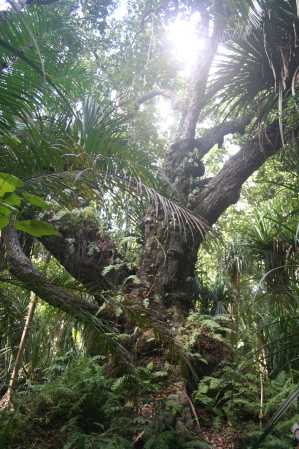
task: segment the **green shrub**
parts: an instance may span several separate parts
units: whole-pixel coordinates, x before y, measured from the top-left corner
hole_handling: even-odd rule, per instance
[[[0,445],[1,449],[5,449],[10,447],[10,445],[19,440],[22,436],[26,434],[30,428],[31,425],[29,416],[27,416],[17,411],[13,413],[7,410],[2,410],[0,413]]]

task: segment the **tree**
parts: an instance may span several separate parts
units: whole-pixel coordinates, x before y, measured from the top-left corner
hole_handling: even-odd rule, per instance
[[[89,199],[109,201],[106,194],[120,189],[142,197],[147,193],[156,200],[155,207],[148,206],[142,219],[143,239],[141,263],[132,271],[118,253],[112,237],[91,220],[74,224],[52,216],[47,217],[58,228],[59,236],[39,237],[44,246],[85,289],[91,297],[90,301],[82,300],[42,276],[25,253],[12,222],[1,231],[10,273],[42,299],[80,318],[93,322],[105,292],[122,290],[129,305],[142,305],[142,300],[149,299],[151,313],[173,306],[184,313],[190,309],[196,296],[194,286],[195,266],[198,250],[204,236],[228,207],[238,201],[243,183],[272,156],[281,150],[297,133],[297,115],[291,129],[284,127],[284,114],[294,114],[294,108],[290,105],[292,93],[296,92],[298,48],[294,31],[298,26],[295,1],[272,2],[264,0],[251,10],[241,2],[199,2],[198,9],[200,15],[199,32],[206,42],[206,48],[198,56],[194,71],[187,87],[175,140],[165,153],[160,176],[169,194],[182,206],[188,206],[187,210],[163,199],[152,190],[122,172],[132,166],[133,157],[128,150],[127,158],[119,159],[120,149],[128,149],[129,136],[120,125],[115,112],[108,108],[113,128],[104,112],[98,121],[99,108],[93,107],[93,120],[78,119],[72,110],[78,100],[77,92],[87,86],[88,78],[81,80],[82,70],[75,71],[77,54],[81,63],[91,56],[86,47],[86,42],[93,46],[103,38],[90,30],[88,13],[84,18],[87,24],[81,39],[71,29],[78,19],[75,6],[71,3],[64,9],[55,4],[12,13],[5,16],[6,34],[11,37],[7,44],[1,39],[1,74],[3,102],[2,123],[9,131],[3,133],[4,171],[16,171],[9,158],[11,153],[22,163],[30,160],[22,151],[20,139],[24,139],[31,154],[37,156],[32,176],[41,176],[37,190],[51,193],[56,182],[55,199],[62,198],[59,192],[62,185],[72,188],[74,178],[82,183],[67,198],[75,204],[82,191],[88,190]],[[214,177],[202,179],[205,171],[202,160],[216,144],[221,147],[225,135],[239,133],[244,135],[238,152],[227,160]],[[151,18],[169,19],[175,5],[171,1],[148,10],[137,7],[132,13],[132,21],[142,18],[140,35],[148,36],[147,19]],[[160,94],[165,95],[165,86],[157,86],[152,77],[147,84],[154,89],[134,100],[134,118],[138,106]],[[101,130],[109,139],[102,138],[102,147],[109,144],[108,159],[96,158],[87,151],[99,137]],[[57,27],[62,9],[65,15],[71,11],[68,37],[65,29],[61,39],[50,30]],[[218,111],[214,118],[219,123],[198,135],[199,125],[214,107]],[[215,75],[210,71],[222,42],[231,45]],[[49,11],[52,22],[49,26],[51,42],[42,37],[42,22]],[[193,2],[179,2],[178,9],[187,15],[194,11]],[[103,183],[91,179],[95,172],[94,167],[109,174]],[[235,19],[240,17],[240,29],[245,35],[229,35]],[[119,104],[119,108],[127,111],[126,118],[130,120],[131,113],[125,102]],[[20,119],[30,125],[25,133],[19,126]],[[18,92],[17,99],[10,94],[16,85]],[[30,79],[30,85],[21,85],[24,77]],[[49,94],[54,92],[58,105],[54,104]],[[127,281],[131,276],[139,278],[137,283]],[[64,158],[68,152],[72,154],[71,163]],[[18,175],[22,177],[22,164],[18,164]],[[21,33],[12,33],[17,23]],[[71,79],[63,74],[62,68],[72,75]],[[33,123],[28,120],[28,113],[34,115]],[[36,30],[35,14],[41,27]],[[36,212],[25,211],[31,219]],[[104,62],[111,62],[109,51]],[[97,197],[89,192],[100,191]]]

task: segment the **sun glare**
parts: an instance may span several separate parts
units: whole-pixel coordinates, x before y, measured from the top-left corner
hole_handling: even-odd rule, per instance
[[[8,9],[9,7],[8,3],[4,0],[0,0],[0,11],[4,11]]]
[[[167,26],[165,33],[171,55],[177,60],[180,65],[180,74],[187,79],[191,74],[201,50],[205,50],[206,46],[206,40],[198,35],[198,27],[200,20],[200,14],[195,13],[189,20],[179,17]],[[158,117],[159,115],[158,126],[159,130],[164,136],[173,137],[171,136],[175,122],[175,116],[171,106],[170,101],[162,97],[158,98]]]
[[[206,43],[204,38],[199,37],[198,32],[198,26],[200,19],[200,15],[196,13],[188,20],[186,20],[179,17],[167,27],[166,33],[167,35],[167,39],[171,48],[173,56],[182,64],[182,71],[184,75],[188,76],[192,70],[194,64],[200,51],[205,49]]]

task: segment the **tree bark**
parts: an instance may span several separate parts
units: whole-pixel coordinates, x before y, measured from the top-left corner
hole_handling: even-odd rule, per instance
[[[93,303],[89,303],[74,295],[65,289],[49,282],[47,278],[34,267],[29,259],[24,253],[20,244],[17,232],[10,224],[2,231],[2,235],[6,251],[6,257],[10,271],[17,279],[21,281],[26,288],[33,291],[38,296],[46,300],[51,305],[59,308],[81,320],[89,314],[95,315],[98,310],[98,306]]]
[[[138,271],[138,276],[141,280],[144,287],[143,296],[148,298],[160,304],[162,300],[162,304],[167,307],[176,306],[185,313],[189,310],[195,298],[194,277],[194,271],[197,254],[197,250],[201,239],[201,235],[195,231],[191,231],[186,224],[180,224],[174,221],[166,223],[164,219],[160,216],[157,217],[150,209],[145,219],[145,244],[142,262]]]
[[[260,167],[264,164],[265,161],[276,153],[282,148],[282,144],[278,121],[274,121],[270,126],[243,145],[238,153],[230,158],[216,176],[210,180],[206,187],[194,198],[192,209],[194,213],[203,216],[211,226],[217,221],[220,216],[230,205],[234,204],[238,201],[243,183]]]
[[[54,225],[61,235],[41,238],[40,240],[46,248],[75,279],[79,280],[89,293],[95,296],[98,303],[102,303],[101,294],[106,291],[112,291],[121,289],[126,280],[132,273],[117,251],[115,244],[108,236],[98,230],[98,226],[94,223],[88,220],[78,223],[70,223],[69,220],[54,220],[49,216],[49,221]],[[109,270],[104,270],[109,266]]]

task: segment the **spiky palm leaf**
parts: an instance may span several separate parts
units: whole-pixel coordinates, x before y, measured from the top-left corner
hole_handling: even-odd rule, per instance
[[[252,446],[251,449],[258,449],[262,446],[260,446],[265,439],[275,427],[279,421],[293,404],[294,402],[298,400],[299,394],[299,387],[297,387],[289,396],[283,403],[279,408],[270,421],[258,439]]]
[[[298,47],[299,19],[298,20],[295,0],[280,0],[276,1],[268,0],[257,0],[249,15],[247,28],[243,34],[234,36],[228,44],[218,64],[212,84],[214,89],[219,90],[219,97],[225,105],[229,104],[231,109],[237,112],[251,106],[258,107],[258,112],[262,114],[270,112],[282,92],[290,92],[296,89],[299,56]]]
[[[27,116],[32,116],[32,112],[44,108],[46,97],[49,102],[52,96],[56,103],[63,99],[64,108],[66,101],[65,89],[74,88],[84,77],[84,70],[76,61],[75,56],[82,47],[82,43],[73,25],[68,17],[60,16],[51,8],[43,8],[35,7],[18,13],[11,11],[0,17],[0,100],[1,104],[0,119],[0,133],[11,131],[11,127],[18,121],[25,122]]]

